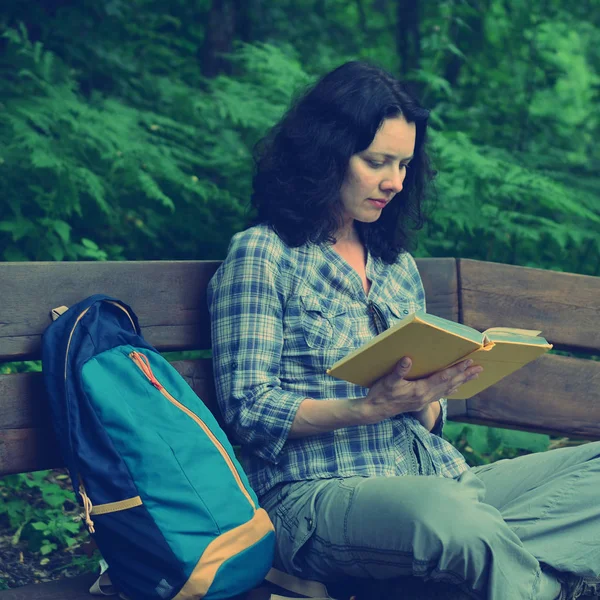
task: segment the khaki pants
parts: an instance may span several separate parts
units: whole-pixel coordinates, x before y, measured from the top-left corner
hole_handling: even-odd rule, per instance
[[[410,575],[454,583],[475,598],[494,600],[552,600],[561,590],[553,571],[568,572],[589,577],[600,577],[600,442],[502,461],[470,470],[456,479],[414,475],[398,477],[356,477],[285,484],[265,496],[263,503],[275,525],[278,537],[275,566],[300,577],[328,582],[347,577],[387,579]]]

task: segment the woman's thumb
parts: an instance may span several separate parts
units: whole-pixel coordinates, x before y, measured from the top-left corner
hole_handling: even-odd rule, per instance
[[[407,375],[410,370],[412,366],[412,362],[410,358],[405,356],[397,363],[395,368],[394,373],[401,378],[403,378]]]

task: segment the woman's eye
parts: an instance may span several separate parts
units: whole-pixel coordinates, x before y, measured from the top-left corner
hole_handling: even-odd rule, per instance
[[[384,166],[385,164],[384,162],[380,162],[375,160],[367,159],[366,158],[366,162],[370,165],[369,166],[375,169],[378,169]],[[411,166],[407,163],[402,163],[399,165],[400,169],[405,168],[407,169]]]

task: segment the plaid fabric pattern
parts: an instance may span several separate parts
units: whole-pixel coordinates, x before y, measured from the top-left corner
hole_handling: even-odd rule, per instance
[[[288,433],[299,405],[306,398],[321,400],[365,397],[368,389],[329,377],[325,370],[349,352],[412,312],[425,307],[424,291],[414,259],[406,252],[391,266],[369,255],[365,269],[372,284],[369,295],[365,295],[359,275],[327,244],[290,248],[267,226],[256,226],[234,236],[227,257],[209,284],[208,298],[211,315],[213,358],[217,397],[226,422],[241,443],[243,463],[253,488],[260,497],[280,482],[337,477],[414,474],[415,443],[427,466],[427,474],[453,478],[468,469],[462,455],[441,437],[441,430],[429,433],[414,417],[403,415],[371,425],[350,427],[299,439],[288,439]],[[446,401],[442,400],[443,422],[446,416]]]

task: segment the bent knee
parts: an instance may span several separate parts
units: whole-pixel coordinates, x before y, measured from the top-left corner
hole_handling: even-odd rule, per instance
[[[449,519],[468,519],[476,510],[485,489],[480,480],[473,478],[467,486],[456,480],[438,477],[405,476],[388,478],[378,477],[366,479],[356,487],[352,502],[359,514],[374,513],[391,522],[398,519],[420,520],[425,514],[429,522],[445,521]]]
[[[363,534],[370,532],[380,538],[400,537],[407,546],[409,541],[412,547],[417,540],[422,540],[429,548],[436,547],[440,550],[450,545],[478,548],[492,544],[500,538],[514,536],[496,509],[479,501],[478,495],[455,481],[436,478],[423,477],[410,480],[396,477],[389,480],[367,482],[357,488],[353,504],[353,521]]]

